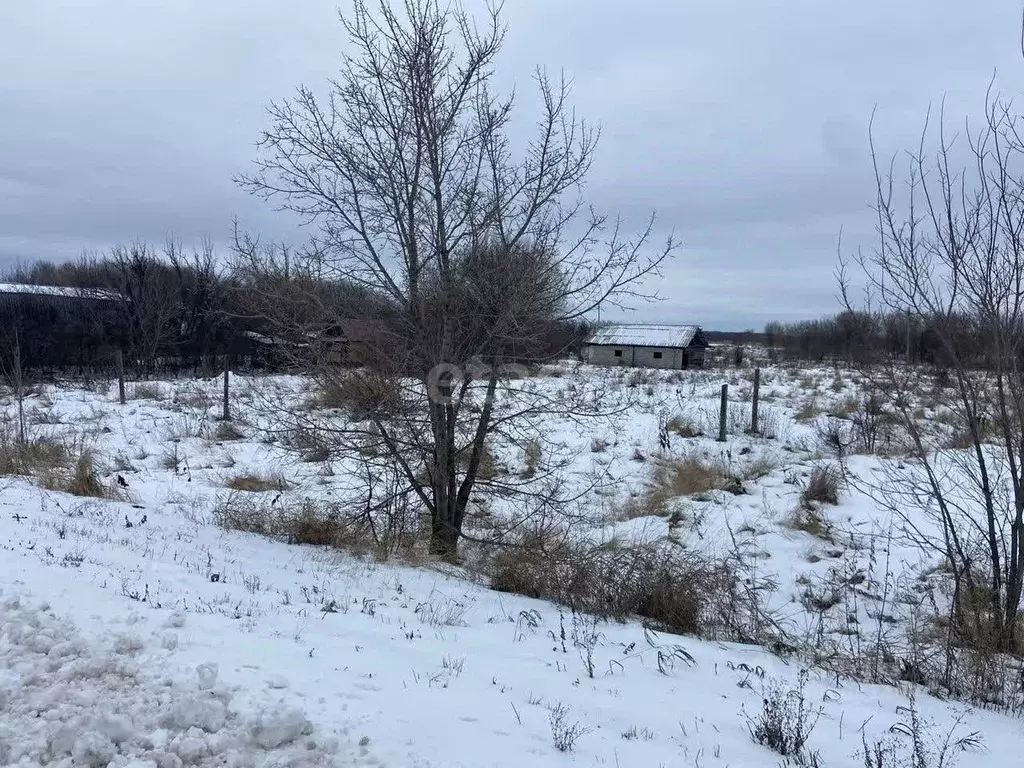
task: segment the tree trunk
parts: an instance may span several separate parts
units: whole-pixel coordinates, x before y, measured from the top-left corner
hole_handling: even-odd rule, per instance
[[[437,401],[430,403],[431,424],[434,444],[431,470],[434,507],[432,521],[430,553],[446,560],[453,560],[456,555],[459,530],[455,516],[455,448],[453,416],[451,404],[452,398],[452,385],[450,381],[438,381],[436,395]]]
[[[458,542],[461,534],[450,521],[441,519],[440,515],[435,514],[433,518],[429,551],[431,555],[447,562],[453,562],[457,559]]]

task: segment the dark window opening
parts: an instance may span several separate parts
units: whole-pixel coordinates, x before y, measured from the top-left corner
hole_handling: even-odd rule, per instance
[[[621,357],[622,355],[622,350],[614,350],[614,356],[617,357]]]
[[[657,351],[653,353],[653,358],[656,359],[662,359],[662,353],[663,352]]]

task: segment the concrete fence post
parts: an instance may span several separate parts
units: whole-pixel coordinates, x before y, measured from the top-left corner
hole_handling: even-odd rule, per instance
[[[726,442],[727,428],[728,391],[728,383],[722,385],[721,392],[720,417],[720,421],[718,442]]]

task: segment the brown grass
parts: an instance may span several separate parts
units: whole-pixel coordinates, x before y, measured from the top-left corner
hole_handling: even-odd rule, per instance
[[[408,560],[413,561],[419,532],[407,520],[378,523],[376,527],[370,525],[369,520],[358,510],[352,513],[341,505],[308,498],[273,502],[265,496],[235,490],[218,500],[213,512],[214,522],[222,528],[283,539],[289,544],[319,546],[345,549],[358,554],[370,553],[380,560],[386,560],[399,553]]]
[[[674,434],[682,438],[693,438],[702,436],[703,432],[691,419],[677,415],[670,418],[666,424],[666,429],[669,433]]]
[[[326,462],[331,456],[331,446],[327,436],[323,431],[315,426],[300,424],[290,431],[286,438],[286,443],[289,448],[298,452],[302,461],[312,463]]]
[[[796,508],[787,521],[787,525],[792,529],[802,531],[825,541],[832,541],[831,528],[820,511],[816,509],[801,505]]]
[[[92,451],[81,446],[74,461],[68,466],[53,466],[38,474],[39,483],[46,489],[84,497],[106,499],[123,499],[124,495],[120,488],[101,479],[97,469]]]
[[[693,456],[688,456],[677,460],[659,462],[654,473],[654,481],[657,487],[662,489],[668,496],[689,496],[724,489],[729,486],[730,475],[723,462]]]
[[[770,474],[780,468],[780,463],[776,459],[770,456],[762,455],[746,464],[743,469],[743,480],[759,480]]]
[[[617,511],[617,519],[626,520],[650,516],[667,516],[670,512],[669,503],[672,499],[687,496],[700,496],[716,490],[728,490],[742,493],[742,482],[731,475],[723,462],[691,456],[680,459],[657,461],[651,475],[651,482],[643,492],[629,498]]]
[[[856,413],[861,409],[862,405],[861,401],[857,397],[851,396],[844,399],[833,407],[829,409],[829,415],[839,418],[847,419],[852,415]]]
[[[571,544],[563,540],[531,534],[525,537],[514,546],[502,548],[488,564],[492,589],[556,601],[573,609],[609,618],[624,619],[634,616],[645,618],[658,628],[678,634],[702,633],[716,618],[715,604],[729,588],[729,574],[722,566],[710,563],[693,554],[655,544],[625,544],[615,541],[600,545]]]
[[[28,437],[24,443],[20,443],[10,431],[0,431],[0,476],[32,475],[38,472],[64,465],[68,459],[68,452],[63,443],[48,437]]]
[[[235,475],[225,480],[225,487],[235,491],[248,492],[253,493],[275,491],[283,491],[287,489],[288,484],[282,474],[264,475],[248,472]]]
[[[100,498],[122,498],[121,489],[100,479],[93,451],[80,440],[68,443],[44,436],[29,436],[23,443],[17,440],[7,428],[0,430],[0,475],[30,477],[47,489],[85,497]]]
[[[164,399],[163,392],[157,384],[145,382],[147,383],[137,383],[127,388],[126,395],[126,399],[135,400],[143,399],[158,400]]]
[[[373,417],[386,417],[399,412],[402,402],[401,383],[396,379],[376,372],[360,371],[350,371],[320,382],[320,390],[314,404],[322,408],[346,410],[355,420],[363,420]]]
[[[243,439],[246,435],[237,424],[231,421],[225,421],[221,420],[218,424],[214,432],[215,439],[219,441],[226,442]]]
[[[499,466],[495,457],[487,444],[485,443],[479,459],[477,474],[477,480],[488,481],[494,479],[499,473]],[[469,465],[471,458],[471,449],[469,447],[460,454],[460,461],[461,467],[464,471],[468,470]]]
[[[842,479],[840,472],[830,465],[819,465],[813,469],[808,482],[801,494],[801,504],[807,508],[811,508],[814,503],[837,505],[839,501],[839,495]]]
[[[520,475],[525,479],[529,479],[536,476],[543,454],[543,447],[538,440],[528,440],[523,448],[524,452],[524,468]]]
[[[316,504],[311,500],[302,500],[298,502],[273,504],[242,491],[232,493],[218,501],[213,511],[214,522],[222,528],[267,536],[282,537],[291,543],[324,546],[339,546],[347,539],[340,515],[333,506]]]
[[[798,421],[810,421],[825,413],[818,405],[816,401],[812,400],[803,404],[795,413],[794,418]]]

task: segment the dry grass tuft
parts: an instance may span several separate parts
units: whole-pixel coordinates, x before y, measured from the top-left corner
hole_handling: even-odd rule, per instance
[[[812,508],[815,503],[837,505],[839,501],[839,495],[842,482],[842,475],[838,470],[829,465],[819,465],[813,469],[807,485],[803,490],[800,497],[802,506]]]
[[[691,419],[678,415],[670,418],[666,424],[665,428],[669,433],[674,434],[682,438],[694,438],[702,436],[704,432]]]
[[[290,544],[343,548],[358,554],[370,553],[379,560],[386,560],[400,553],[412,561],[419,538],[412,517],[395,514],[391,519],[379,519],[372,523],[361,510],[353,512],[339,504],[308,498],[285,500],[239,491],[232,491],[217,501],[213,511],[214,522],[222,528],[282,539]]]
[[[499,474],[501,469],[496,458],[487,443],[485,443],[479,458],[477,473],[477,479],[486,482],[492,480]],[[467,472],[471,459],[471,448],[468,447],[460,453],[460,465],[463,470]]]
[[[61,442],[52,437],[40,436],[28,436],[24,442],[17,440],[11,431],[5,427],[0,430],[0,475],[31,477],[44,488],[84,497],[117,499],[123,496],[119,488],[101,480],[93,452],[80,440],[70,443]]]
[[[0,476],[32,475],[36,473],[64,465],[68,459],[67,450],[63,443],[45,436],[28,437],[24,443],[18,441],[9,430],[0,430]]]
[[[791,529],[805,532],[817,538],[827,541],[832,541],[831,526],[825,519],[820,510],[805,506],[798,506],[787,520],[787,524]]]
[[[524,468],[521,473],[521,477],[528,479],[535,477],[543,455],[543,445],[536,439],[527,441],[523,448],[524,452]]]
[[[298,452],[302,461],[309,463],[317,463],[324,462],[330,459],[332,451],[328,436],[324,431],[314,425],[299,424],[287,434],[285,441],[286,445],[293,450]]]
[[[775,457],[762,454],[745,465],[743,469],[743,479],[754,481],[762,479],[776,470],[780,468],[781,464]]]
[[[292,503],[271,503],[257,497],[252,497],[245,491],[236,491],[219,500],[213,511],[214,522],[222,528],[261,535],[284,538],[290,543],[323,546],[340,546],[348,539],[338,511],[332,506],[306,499]]]
[[[680,459],[659,462],[654,473],[654,483],[669,496],[690,496],[728,488],[730,484],[730,473],[723,462],[694,456],[688,456]]]
[[[137,383],[127,388],[126,395],[126,399],[135,400],[147,399],[152,400],[163,400],[165,396],[160,387],[154,383],[145,382],[141,383]]]
[[[716,619],[716,604],[730,588],[730,575],[724,567],[704,560],[695,554],[657,544],[626,544],[614,541],[602,545],[572,544],[565,540],[529,534],[514,546],[502,548],[489,564],[492,589],[556,601],[576,610],[608,618],[622,619],[637,616],[647,619],[658,628],[678,634],[703,633]]]
[[[701,496],[717,490],[726,490],[738,494],[743,493],[742,481],[730,474],[724,462],[692,456],[679,459],[659,460],[655,463],[650,483],[642,493],[631,497],[617,510],[617,518],[623,520],[652,516],[666,516],[670,514],[669,504],[673,499],[688,496]]]
[[[282,474],[264,475],[248,472],[235,475],[225,480],[225,487],[235,491],[254,493],[276,491],[280,492],[286,490],[289,485]]]
[[[239,428],[237,424],[231,421],[220,421],[217,426],[214,432],[214,438],[219,441],[226,442],[240,440],[246,437],[245,433]]]
[[[794,418],[798,421],[810,421],[815,419],[822,415],[824,411],[820,407],[815,400],[810,400],[803,404],[795,413]]]
[[[82,497],[105,499],[124,499],[124,494],[116,485],[103,481],[100,477],[92,451],[79,445],[77,456],[69,466],[53,466],[38,474],[39,483],[48,490],[62,492]]]
[[[320,390],[315,402],[318,407],[345,411],[356,420],[363,420],[373,417],[385,417],[395,414],[400,410],[402,402],[401,383],[396,379],[376,372],[366,371],[349,371],[320,382]]]

